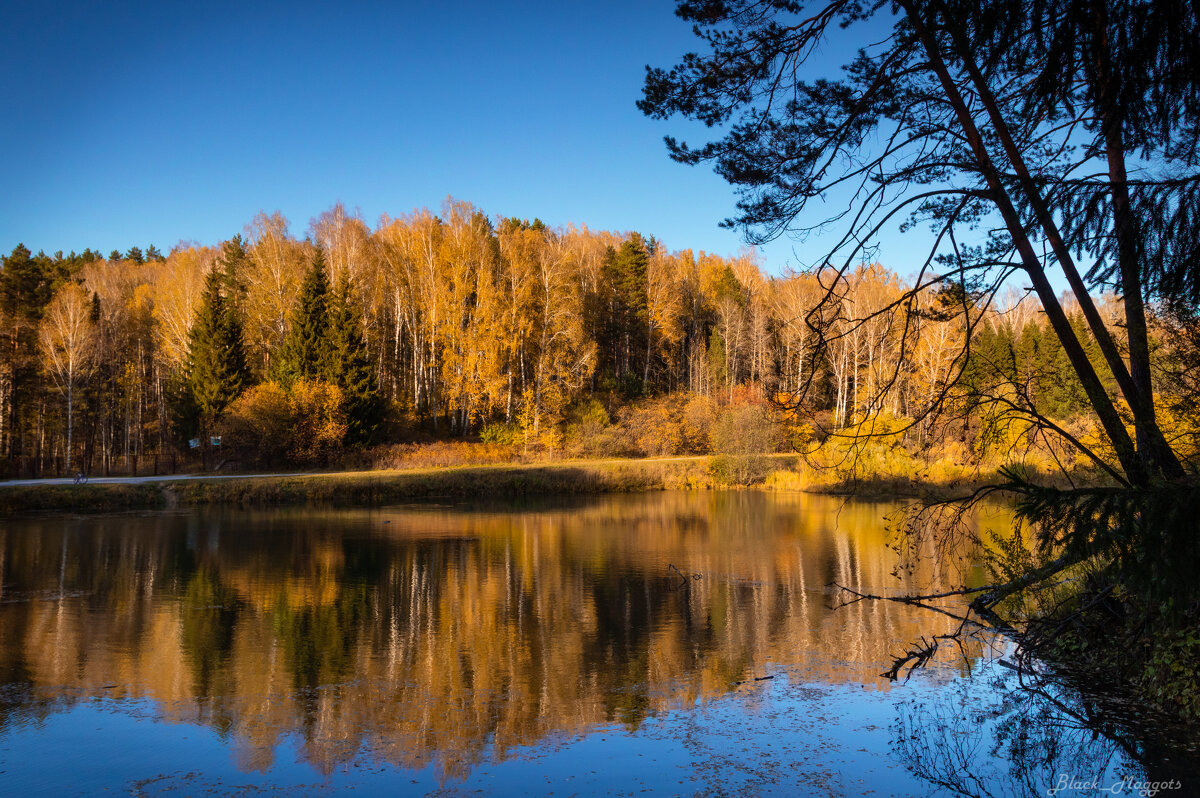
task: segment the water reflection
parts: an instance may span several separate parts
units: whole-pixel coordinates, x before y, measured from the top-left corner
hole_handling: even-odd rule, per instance
[[[0,737],[92,698],[149,700],[166,721],[209,727],[228,742],[241,772],[267,772],[286,746],[323,775],[362,757],[415,771],[431,766],[443,782],[464,779],[483,762],[504,760],[516,748],[580,735],[614,723],[636,730],[649,716],[709,703],[757,676],[777,674],[783,686],[822,684],[889,689],[879,671],[903,642],[954,630],[958,623],[899,604],[862,602],[833,612],[827,584],[833,581],[862,590],[944,587],[934,565],[896,580],[881,518],[887,506],[810,497],[739,493],[665,494],[511,508],[413,507],[378,510],[221,511],[6,521],[0,531]],[[952,668],[925,677],[951,681]]]
[[[989,661],[978,680],[957,682],[934,695],[913,696],[898,703],[893,733],[895,754],[911,773],[953,795],[999,798],[1041,795],[1195,795],[1200,779],[1192,741],[1166,734],[1137,736],[1115,718],[1110,708],[1051,679],[1002,667],[1005,660]]]

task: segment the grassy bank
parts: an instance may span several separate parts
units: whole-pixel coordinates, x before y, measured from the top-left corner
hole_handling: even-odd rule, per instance
[[[745,458],[701,457],[561,461],[553,463],[516,463],[313,473],[304,475],[171,480],[138,484],[36,485],[0,486],[0,512],[105,511],[164,509],[185,506],[224,505],[255,507],[311,505],[378,505],[439,498],[508,497],[744,487],[776,491],[796,491],[877,498],[946,498],[964,495],[981,486],[999,481],[995,473],[883,474],[848,475],[813,467],[796,455],[768,455]]]
[[[707,457],[670,459],[489,466],[310,474],[295,476],[230,478],[217,480],[175,480],[143,484],[29,485],[0,487],[0,513],[56,511],[106,511],[212,505],[257,506],[336,505],[348,506],[390,504],[437,498],[509,497],[706,488],[714,486]]]
[[[76,486],[64,485],[28,485],[0,487],[0,515],[36,512],[68,511],[104,512],[143,509],[163,509],[169,506],[169,493],[165,489],[164,483],[149,484],[93,484]]]

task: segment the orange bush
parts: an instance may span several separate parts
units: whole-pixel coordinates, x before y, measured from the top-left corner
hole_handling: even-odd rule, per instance
[[[318,380],[299,380],[289,390],[273,380],[250,388],[230,405],[220,426],[223,443],[227,451],[238,456],[248,464],[269,466],[284,463],[310,466],[327,464],[341,449],[347,430],[343,394],[337,386]]]

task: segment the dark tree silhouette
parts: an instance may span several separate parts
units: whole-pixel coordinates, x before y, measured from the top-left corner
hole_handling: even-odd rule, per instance
[[[799,3],[786,0],[682,0],[676,13],[693,24],[708,52],[688,54],[671,70],[648,69],[641,110],[652,117],[691,117],[721,132],[700,148],[667,137],[672,158],[688,164],[708,162],[739,190],[738,214],[724,223],[744,229],[751,241],[841,228],[818,267],[844,272],[869,253],[881,228],[896,222],[931,225],[935,241],[912,291],[896,302],[917,317],[916,297],[937,284],[958,283],[977,305],[987,306],[1005,280],[1017,272],[1027,277],[1112,448],[1108,471],[1133,486],[1184,475],[1155,418],[1145,330],[1144,296],[1194,285],[1196,199],[1197,13],[1193,4],[1096,0],[969,3],[946,0]],[[800,75],[838,24],[863,31],[868,44],[843,66],[843,78],[805,80]],[[1061,267],[1102,357],[1095,364],[1051,284],[1049,269]],[[1124,301],[1123,341],[1105,325],[1088,290],[1107,281],[1120,288]],[[1111,378],[1132,414],[1137,440],[1126,429],[1117,400],[1105,388]],[[816,348],[829,346],[820,307],[806,321],[818,331]],[[967,312],[958,370],[967,363],[973,325]],[[1081,254],[1096,263],[1085,275],[1076,261]],[[942,397],[932,397],[925,412],[940,411]],[[1130,177],[1129,149],[1136,152],[1136,177]]]

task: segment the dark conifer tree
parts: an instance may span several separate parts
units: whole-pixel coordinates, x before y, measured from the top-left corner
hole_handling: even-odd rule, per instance
[[[366,348],[361,317],[353,302],[349,280],[343,275],[331,304],[329,317],[330,350],[328,378],[343,390],[348,426],[347,440],[351,443],[369,443],[378,432],[383,416],[383,402],[378,390],[376,375]]]
[[[302,283],[299,296],[275,371],[277,377],[286,384],[301,378],[324,377],[328,375],[330,358],[329,315],[330,286],[322,251],[318,248],[312,263]]]
[[[37,388],[38,365],[37,350],[37,325],[51,296],[49,259],[41,255],[35,256],[22,244],[18,244],[0,263],[0,380],[7,382],[8,402],[7,436],[2,440],[8,456],[23,454],[22,431],[25,411],[34,398]]]
[[[223,294],[223,274],[214,268],[207,276],[204,294],[190,333],[187,366],[187,388],[203,426],[215,422],[249,382],[249,378],[241,324],[234,309]]]
[[[249,267],[249,257],[244,241],[239,234],[223,244],[221,257],[217,260],[222,269],[223,291],[228,302],[235,308],[239,307],[245,297],[248,288],[244,282],[244,276]]]
[[[649,257],[645,243],[641,236],[635,233],[615,250],[609,247],[604,263],[605,281],[611,288],[608,304],[608,317],[605,332],[604,348],[612,357],[613,373],[625,394],[634,394],[641,392],[634,357],[645,351],[648,322],[647,276]]]

